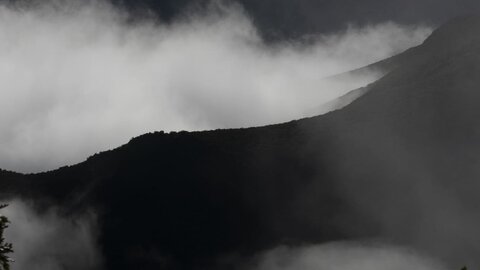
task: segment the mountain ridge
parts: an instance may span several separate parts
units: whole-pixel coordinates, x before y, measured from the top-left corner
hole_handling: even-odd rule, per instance
[[[480,250],[480,235],[469,230],[458,230],[464,226],[480,227],[480,215],[476,210],[480,157],[480,129],[477,124],[480,114],[477,104],[480,99],[480,50],[475,33],[480,32],[480,17],[474,16],[456,20],[436,30],[424,44],[410,52],[411,56],[370,86],[370,90],[343,109],[319,116],[263,127],[196,132],[149,133],[135,138],[121,147],[91,157],[82,163],[50,172],[30,175],[0,172],[1,198],[16,196],[62,207],[73,215],[92,207],[99,213],[100,241],[108,269],[218,269],[233,268],[266,250],[282,245],[315,244],[338,240],[381,239],[418,249],[442,258],[451,265],[468,263],[474,267],[480,265],[477,255]],[[154,256],[137,257],[135,250],[153,250]],[[134,234],[125,234],[125,223]],[[443,42],[453,36],[454,42]]]

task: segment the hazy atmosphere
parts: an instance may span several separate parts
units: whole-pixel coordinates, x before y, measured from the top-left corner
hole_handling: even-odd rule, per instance
[[[359,28],[353,25],[335,34],[312,36],[305,41],[299,40],[286,41],[268,45],[262,41],[254,24],[238,5],[212,4],[206,11],[189,14],[169,25],[157,24],[150,20],[128,25],[125,15],[112,6],[102,2],[87,4],[66,4],[62,1],[62,5],[44,4],[19,8],[3,5],[0,10],[0,57],[0,77],[3,85],[0,103],[0,163],[4,169],[26,172],[37,172],[77,163],[97,152],[119,146],[135,136],[154,130],[198,130],[257,126],[287,121],[328,111],[331,107],[321,106],[348,92],[374,81],[380,74],[374,71],[335,80],[328,77],[373,63],[421,43],[431,31],[427,26],[404,26],[389,22]]]
[[[473,270],[480,267],[480,218],[478,194],[480,171],[480,92],[480,18],[478,1],[382,0],[211,0],[0,0],[0,270],[323,270]]]
[[[1,213],[7,215],[15,225],[10,229],[6,235],[9,241],[15,242],[15,250],[17,254],[15,257],[16,262],[12,269],[49,270],[74,269],[101,269],[102,265],[102,257],[98,250],[95,214],[92,212],[83,214],[82,216],[73,218],[65,216],[58,209],[54,207],[44,211],[37,212],[31,202],[25,202],[18,200],[10,201],[9,208]]]

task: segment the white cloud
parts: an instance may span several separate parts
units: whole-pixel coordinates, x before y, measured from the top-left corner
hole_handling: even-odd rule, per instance
[[[368,64],[420,43],[431,31],[425,27],[405,27],[390,23],[358,29],[353,27],[334,35],[316,37],[312,43],[286,42],[273,45],[264,44],[248,17],[236,6],[219,6],[201,15],[193,15],[169,25],[161,25],[150,22],[128,24],[122,14],[107,4],[68,5],[63,2],[63,6],[41,5],[19,8],[2,5],[0,11],[0,168],[26,172],[45,170],[81,161],[93,153],[115,147],[126,142],[132,137],[155,130],[195,130],[252,126],[275,123],[308,116],[310,112],[323,113],[322,105],[351,90],[369,83],[377,78],[377,73],[333,82],[323,78]]]

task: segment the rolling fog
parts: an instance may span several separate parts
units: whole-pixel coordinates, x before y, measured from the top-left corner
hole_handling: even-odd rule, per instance
[[[7,229],[5,235],[6,239],[14,244],[14,253],[12,257],[15,261],[12,265],[12,269],[25,270],[53,270],[70,269],[74,270],[97,269],[101,269],[102,265],[102,258],[97,245],[96,218],[94,212],[89,212],[79,216],[72,217],[68,217],[57,208],[53,207],[45,211],[38,211],[33,202],[19,200],[9,201],[10,205],[2,211],[2,215],[7,216],[12,223],[11,227]]]
[[[155,130],[196,130],[258,126],[292,120],[325,112],[332,109],[330,102],[349,91],[366,85],[379,77],[377,71],[335,80],[327,77],[370,64],[421,43],[432,30],[426,26],[403,26],[388,22],[361,28],[351,26],[335,34],[267,44],[261,39],[255,26],[239,5],[212,4],[207,10],[187,13],[167,26],[149,19],[128,23],[127,15],[102,2],[82,4],[77,1],[53,1],[49,4],[0,6],[0,77],[2,84],[0,106],[0,168],[24,172],[39,172],[77,163],[97,152],[110,149],[126,143],[130,138]]]

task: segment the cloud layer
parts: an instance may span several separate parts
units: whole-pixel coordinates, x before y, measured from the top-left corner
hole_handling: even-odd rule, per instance
[[[372,74],[335,81],[323,78],[371,63],[421,43],[430,32],[428,27],[405,27],[390,23],[362,28],[351,27],[334,35],[313,37],[308,40],[266,44],[262,41],[254,25],[238,6],[212,5],[209,10],[193,14],[187,14],[172,24],[164,25],[151,21],[128,23],[127,16],[105,3],[74,4],[62,2],[61,5],[0,6],[0,95],[0,167],[23,172],[36,172],[79,162],[94,153],[121,145],[132,137],[155,130],[196,130],[253,126],[280,122],[324,112],[322,105],[353,89],[363,86],[376,79],[378,74]]]

